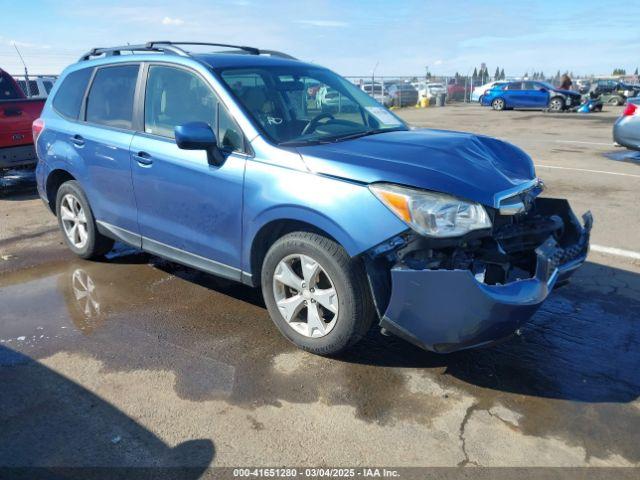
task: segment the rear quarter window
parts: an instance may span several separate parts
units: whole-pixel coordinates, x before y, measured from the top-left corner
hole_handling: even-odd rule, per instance
[[[53,100],[53,108],[62,115],[72,119],[78,119],[84,94],[93,69],[83,69],[71,73],[65,77]]]

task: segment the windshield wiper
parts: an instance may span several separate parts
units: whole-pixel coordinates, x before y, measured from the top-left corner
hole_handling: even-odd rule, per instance
[[[398,131],[406,131],[407,129],[403,127],[398,128],[382,129],[378,129],[363,131],[336,136],[326,137],[317,139],[299,140],[294,140],[280,143],[281,146],[298,146],[335,143],[340,141],[354,139],[377,134]]]
[[[346,140],[359,138],[372,135],[383,133],[398,131],[405,131],[405,128],[393,128],[389,129],[378,129],[363,131],[332,137],[325,139],[327,143],[331,143]]]

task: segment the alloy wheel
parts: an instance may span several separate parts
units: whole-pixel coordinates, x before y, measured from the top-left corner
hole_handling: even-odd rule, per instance
[[[317,261],[307,255],[293,254],[282,259],[275,268],[273,279],[273,288],[276,304],[280,313],[287,323],[298,333],[309,338],[320,338],[328,334],[334,327],[337,321],[339,308],[338,297],[334,283],[325,270]]]
[[[78,249],[82,249],[86,244],[88,240],[88,235],[86,215],[80,202],[77,197],[71,194],[66,194],[63,198],[60,204],[60,214],[63,227],[66,237],[73,246]]]
[[[558,111],[562,110],[562,108],[563,104],[561,100],[557,99],[553,99],[550,104],[550,110],[554,111]]]

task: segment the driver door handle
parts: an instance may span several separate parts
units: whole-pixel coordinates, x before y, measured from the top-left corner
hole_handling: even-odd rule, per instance
[[[141,151],[136,154],[133,155],[134,158],[140,166],[144,166],[146,167],[152,165],[153,161],[151,155],[146,152],[142,151]]]

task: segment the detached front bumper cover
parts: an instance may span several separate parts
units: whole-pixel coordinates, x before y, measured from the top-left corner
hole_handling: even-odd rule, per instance
[[[579,240],[574,244],[563,248],[551,237],[536,249],[537,261],[535,275],[531,278],[516,281],[502,285],[488,285],[477,280],[469,270],[414,270],[404,267],[396,267],[391,270],[392,295],[380,325],[387,330],[425,349],[443,353],[490,344],[511,335],[535,313],[557,283],[566,279],[586,260],[593,217],[588,211],[583,217],[584,226],[576,225]]]

